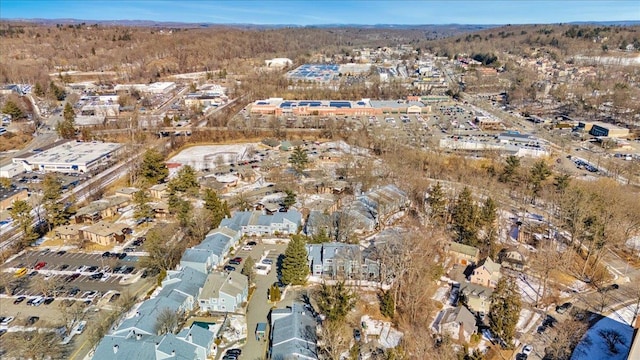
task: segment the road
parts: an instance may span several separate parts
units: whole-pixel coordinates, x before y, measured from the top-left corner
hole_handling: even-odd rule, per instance
[[[268,289],[278,279],[275,267],[278,262],[278,257],[286,250],[286,245],[280,244],[275,245],[258,243],[251,251],[241,250],[237,251],[232,257],[239,256],[243,258],[243,263],[249,255],[258,263],[268,250],[267,258],[273,261],[274,267],[268,275],[257,275],[256,286],[248,305],[246,314],[247,324],[247,340],[244,346],[240,360],[261,360],[266,358],[266,353],[268,345],[268,340],[257,340],[255,337],[255,330],[258,322],[268,322],[268,315],[273,304],[267,301]],[[242,265],[236,266],[236,271],[241,271]]]

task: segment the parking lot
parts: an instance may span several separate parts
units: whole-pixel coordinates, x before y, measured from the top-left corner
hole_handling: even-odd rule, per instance
[[[2,294],[0,316],[13,316],[17,325],[26,322],[28,317],[35,314],[40,317],[41,323],[34,325],[39,327],[48,324],[55,324],[60,321],[59,306],[67,307],[79,302],[85,306],[103,304],[109,301],[111,296],[116,293],[136,292],[146,280],[144,269],[138,267],[138,257],[121,253],[116,256],[105,256],[98,254],[72,252],[36,251],[28,250],[2,266],[3,277],[8,280],[6,285],[0,288]],[[42,296],[50,301],[43,301],[30,306],[29,302]],[[105,295],[108,299],[102,299]]]

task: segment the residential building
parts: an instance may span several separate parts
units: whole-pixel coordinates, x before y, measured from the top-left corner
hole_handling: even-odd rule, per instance
[[[105,246],[112,246],[118,243],[123,243],[125,239],[125,230],[129,225],[120,223],[99,222],[97,223],[80,229],[82,239],[86,240]]]
[[[476,333],[477,330],[475,317],[465,306],[459,306],[455,308],[446,309],[440,312],[435,322],[436,330],[441,334],[448,334],[453,339],[463,342],[469,342],[472,334]]]
[[[122,146],[116,143],[86,142],[76,141],[69,141],[59,145],[31,155],[15,156],[12,161],[23,166],[25,171],[35,171],[69,173],[86,173],[102,165],[109,163],[120,150]]]
[[[455,262],[459,264],[464,266],[477,264],[479,260],[479,249],[475,247],[455,242],[451,242],[449,246],[447,252],[454,258]]]
[[[123,187],[125,188],[121,188],[115,191],[115,195],[118,196],[122,196],[127,197],[130,199],[132,199],[134,194],[140,190],[140,189],[133,187]]]
[[[475,267],[470,277],[470,282],[472,283],[494,288],[501,277],[501,265],[495,262],[489,257],[488,257]]]
[[[310,360],[314,360],[318,359],[318,353],[317,344],[318,338],[316,334],[318,323],[310,310],[303,304],[295,302],[289,307],[282,309],[273,309],[270,314],[271,329],[270,336],[270,345],[268,358],[272,360],[305,359]]]
[[[236,245],[242,236],[241,232],[225,227],[220,227],[211,231],[200,244],[196,245],[191,249],[198,249],[208,251],[210,254],[210,259],[204,259],[200,256],[199,262],[196,264],[195,259],[191,257],[186,259],[184,263],[181,262],[181,266],[190,266],[201,269],[206,267],[206,263],[210,263],[213,266],[220,265],[232,247]]]
[[[74,216],[75,222],[78,223],[86,223],[84,222],[92,223],[102,219],[109,218],[117,215],[119,210],[129,205],[131,201],[131,197],[115,195],[117,196],[106,197],[100,200],[95,201],[86,206],[79,209]]]
[[[465,304],[469,310],[477,314],[488,314],[491,306],[491,296],[493,292],[493,289],[485,286],[471,283],[461,283],[460,289],[460,293]]]
[[[523,271],[525,269],[527,262],[527,257],[522,249],[518,248],[512,248],[510,249],[503,249],[499,254],[499,258],[503,267],[508,268],[519,271]]]
[[[311,276],[335,278],[338,277],[349,279],[379,280],[379,264],[377,261],[364,257],[359,245],[333,242],[334,243],[312,244],[306,245]]]
[[[282,234],[293,234],[297,233],[302,224],[302,214],[296,210],[291,209],[286,212],[280,212],[268,215],[263,211],[236,211],[231,218],[227,218],[222,220],[220,227],[227,227],[241,232],[246,235],[252,236]]]
[[[198,299],[199,305],[201,311],[218,312],[235,312],[242,307],[242,304],[247,301],[249,284],[246,276],[233,271],[231,272],[214,272],[208,275]]]
[[[149,190],[150,196],[155,199],[163,199],[167,197],[168,197],[168,185],[165,183],[161,184],[157,184],[150,187]]]
[[[160,360],[169,358],[203,360],[209,359],[216,349],[214,333],[197,325],[193,325],[189,328],[185,328],[177,334],[169,334],[161,336],[132,332],[121,335],[108,335],[103,338],[95,349],[92,359],[97,360],[115,360],[148,359]]]
[[[79,240],[81,237],[81,231],[82,225],[78,224],[71,224],[67,225],[57,226],[54,230],[55,237],[64,241],[71,241],[71,242]]]

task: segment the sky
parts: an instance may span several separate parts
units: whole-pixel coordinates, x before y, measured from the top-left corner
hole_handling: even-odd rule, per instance
[[[338,24],[512,24],[551,23],[582,21],[605,21],[640,20],[640,1],[634,0],[582,0],[499,0],[495,1],[465,0],[434,1],[429,0],[397,1],[355,0],[283,0],[279,1],[243,0],[108,0],[0,0],[0,19],[27,19],[38,18],[53,19],[70,18],[86,20],[151,20],[160,22],[169,21],[197,23],[244,24],[280,24],[303,25]]]

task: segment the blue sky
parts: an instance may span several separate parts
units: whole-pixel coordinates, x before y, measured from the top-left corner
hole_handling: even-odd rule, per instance
[[[424,1],[419,0],[407,1],[345,0],[303,1],[295,0],[283,1],[237,0],[201,1],[187,0],[176,1],[160,0],[111,0],[107,1],[93,0],[0,0],[0,19],[29,18],[73,18],[87,20],[141,20],[220,23],[284,24],[306,25],[323,24],[498,24],[549,23],[580,21],[599,21],[640,20],[640,1],[632,0],[588,1],[568,0],[540,0],[536,1],[516,0],[483,1],[479,0]]]

